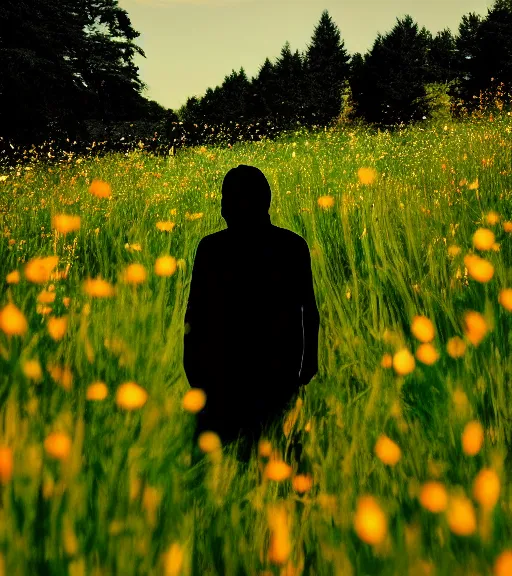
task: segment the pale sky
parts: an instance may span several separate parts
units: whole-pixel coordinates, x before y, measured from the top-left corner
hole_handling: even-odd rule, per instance
[[[327,9],[339,29],[349,55],[359,51],[363,54],[371,48],[378,32],[383,35],[392,29],[398,18],[410,14],[420,27],[425,26],[433,35],[445,28],[450,28],[456,35],[462,15],[472,12],[485,16],[495,0],[119,0],[119,5],[128,12],[134,29],[142,34],[135,41],[146,53],[145,59],[137,55],[134,61],[139,68],[139,78],[149,86],[144,95],[166,107],[176,110],[192,95],[202,97],[207,88],[221,85],[225,76],[243,66],[249,78],[256,76],[267,55],[274,63],[285,41],[289,41],[292,50],[305,51],[323,10]]]

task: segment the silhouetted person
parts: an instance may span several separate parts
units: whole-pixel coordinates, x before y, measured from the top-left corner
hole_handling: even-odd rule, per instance
[[[265,424],[279,419],[301,385],[306,385],[318,371],[318,345],[319,315],[315,298],[309,249],[305,240],[295,232],[272,225],[269,214],[271,190],[265,175],[256,167],[240,165],[227,173],[222,184],[222,215],[229,228],[204,237],[199,243],[195,257],[188,304],[185,317],[184,367],[190,386],[204,389],[207,396],[206,406],[197,415],[194,443],[202,430],[212,430],[218,433],[224,445],[239,435],[257,440]],[[241,459],[249,458],[247,452]]]

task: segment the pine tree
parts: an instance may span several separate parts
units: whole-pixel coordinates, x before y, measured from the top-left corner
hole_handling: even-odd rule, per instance
[[[338,28],[331,18],[327,10],[324,11],[317,26],[315,27],[311,42],[308,47],[305,56],[305,64],[304,68],[306,87],[306,95],[305,114],[309,123],[324,125],[339,115],[341,104],[341,96],[344,81],[349,75],[350,67],[348,63],[350,58],[345,48]]]
[[[432,39],[431,34],[424,28],[418,31],[418,26],[408,14],[402,20],[398,19],[393,29],[384,36],[379,34],[370,52],[365,55],[363,66],[359,66],[358,73],[360,77],[352,80],[353,94],[358,112],[368,121],[388,125],[393,125],[401,122],[408,123],[422,118],[428,111],[426,99],[425,84],[429,76],[429,68],[427,51]]]
[[[277,106],[278,96],[278,83],[277,76],[274,64],[267,57],[260,68],[257,76],[252,80],[251,87],[251,99],[252,103],[254,120],[259,121],[267,120],[269,123],[274,119]]]
[[[293,54],[289,42],[286,42],[274,67],[276,83],[276,97],[275,106],[273,111],[279,119],[279,124],[284,128],[288,128],[295,124],[302,112],[304,107],[303,92],[304,83],[303,66],[301,56],[297,49]]]

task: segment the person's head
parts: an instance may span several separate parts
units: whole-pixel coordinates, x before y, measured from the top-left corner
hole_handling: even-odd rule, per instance
[[[241,164],[229,170],[224,178],[222,186],[221,215],[229,226],[244,225],[261,222],[267,220],[271,201],[271,191],[269,183],[261,170],[253,166]]]

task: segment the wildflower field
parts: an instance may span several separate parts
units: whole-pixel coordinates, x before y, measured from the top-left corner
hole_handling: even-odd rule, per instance
[[[193,148],[170,158],[155,158],[143,150],[98,158],[73,158],[52,167],[38,161],[0,172],[0,575],[48,574],[63,575],[311,575],[510,576],[512,572],[512,117],[504,113],[494,118],[376,133],[360,128],[291,133],[274,142],[240,143],[231,148]],[[200,390],[190,390],[182,366],[184,318],[195,251],[201,237],[226,227],[220,213],[220,188],[225,172],[241,163],[255,165],[265,173],[272,187],[271,221],[299,233],[309,244],[320,319],[319,371],[271,435],[263,439],[246,469],[234,458],[234,446],[221,447],[215,434],[206,434],[198,439],[205,460],[193,468],[191,458],[195,414],[208,400]],[[298,464],[286,449],[297,434],[303,440],[303,456]]]

